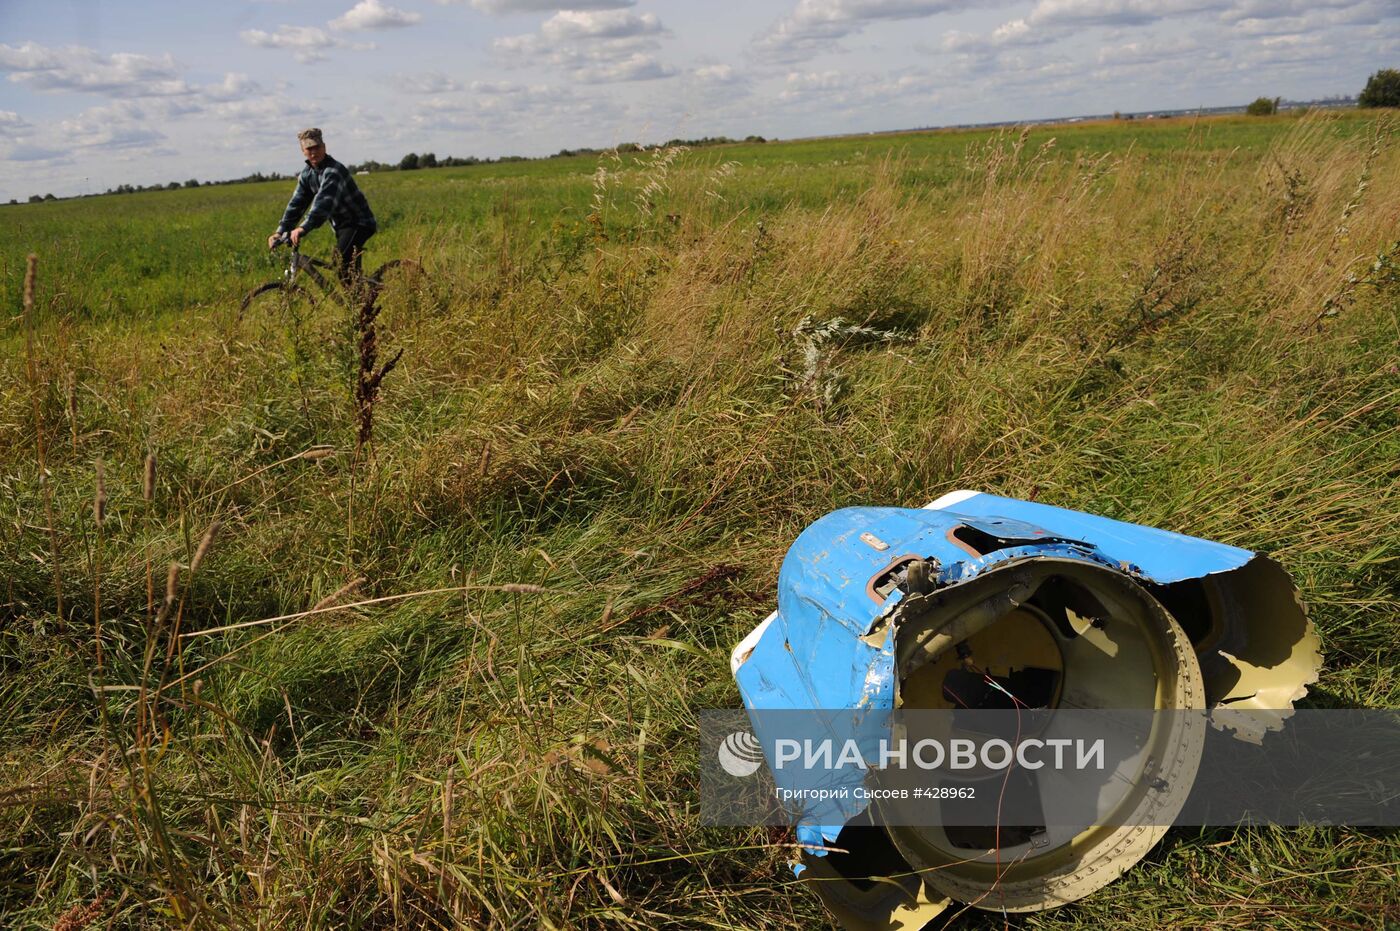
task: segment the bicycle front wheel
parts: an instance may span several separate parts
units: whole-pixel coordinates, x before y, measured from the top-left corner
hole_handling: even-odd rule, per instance
[[[245,316],[258,316],[281,315],[297,301],[315,308],[316,296],[299,284],[288,284],[284,281],[268,281],[245,294],[244,299],[238,306],[238,322],[244,321]]]

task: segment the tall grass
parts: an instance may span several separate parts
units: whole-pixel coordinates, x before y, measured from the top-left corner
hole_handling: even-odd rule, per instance
[[[826,919],[785,868],[790,835],[698,827],[694,712],[737,703],[727,649],[771,608],[778,565],[795,533],[829,508],[858,503],[919,504],[954,486],[1039,499],[1273,552],[1298,579],[1324,637],[1327,663],[1314,701],[1379,706],[1399,703],[1396,567],[1400,538],[1396,237],[1400,219],[1400,159],[1389,123],[1320,117],[1293,120],[1068,131],[887,140],[642,154],[529,175],[424,173],[401,179],[449,205],[389,229],[385,245],[420,261],[427,275],[384,292],[376,325],[379,357],[403,356],[375,403],[375,456],[355,463],[355,349],[343,310],[326,303],[305,324],[316,337],[300,355],[233,323],[240,274],[199,307],[170,292],[132,319],[70,304],[91,254],[38,281],[35,371],[74,373],[72,400],[9,353],[0,368],[4,496],[0,649],[0,909],[11,927],[50,927],[65,914],[128,927],[813,927]],[[1400,917],[1394,834],[1338,829],[1177,832],[1123,880],[1078,905],[1026,920],[1041,927],[1380,925]],[[452,209],[456,182],[480,186],[471,202]]]

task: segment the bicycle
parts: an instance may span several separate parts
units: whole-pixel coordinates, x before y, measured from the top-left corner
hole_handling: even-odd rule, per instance
[[[244,314],[256,299],[268,294],[277,294],[283,307],[295,299],[303,299],[314,308],[318,298],[298,281],[304,276],[318,288],[322,297],[330,296],[342,291],[334,268],[330,263],[300,254],[299,244],[292,244],[289,234],[283,233],[275,240],[274,250],[283,245],[291,245],[288,264],[281,278],[259,285],[244,296],[241,302],[238,317],[241,323]],[[366,297],[377,296],[384,284],[384,274],[396,268],[422,271],[417,262],[405,259],[393,259],[382,264],[373,274],[359,277],[358,283],[368,284],[370,290]],[[348,307],[353,295],[343,294]]]

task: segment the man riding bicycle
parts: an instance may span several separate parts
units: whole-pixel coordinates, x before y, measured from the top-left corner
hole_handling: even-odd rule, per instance
[[[299,133],[298,137],[306,163],[277,230],[268,240],[269,249],[288,239],[295,248],[303,236],[329,220],[337,238],[338,268],[341,282],[348,287],[361,274],[361,254],[366,241],[377,231],[377,223],[365,197],[344,165],[328,155],[320,128],[308,128]]]

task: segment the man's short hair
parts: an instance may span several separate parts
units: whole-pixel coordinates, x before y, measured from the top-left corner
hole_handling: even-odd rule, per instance
[[[322,130],[318,128],[307,128],[298,133],[298,140],[304,145],[309,144],[323,144]]]

